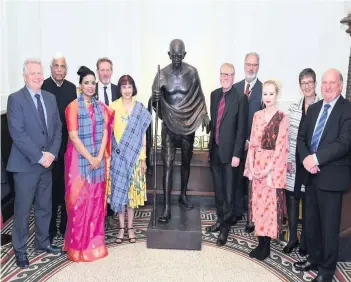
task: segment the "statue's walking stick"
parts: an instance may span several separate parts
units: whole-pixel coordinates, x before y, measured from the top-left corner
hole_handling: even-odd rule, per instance
[[[156,210],[157,184],[157,155],[156,157],[157,151],[157,146],[158,126],[159,106],[159,100],[157,99],[157,100],[152,102],[152,104],[156,106],[155,111],[155,126],[153,144],[154,153],[153,156],[154,174],[153,201],[153,221],[152,225],[154,229],[156,226]],[[159,97],[160,95],[160,65],[158,65],[157,80],[156,86],[155,95]]]

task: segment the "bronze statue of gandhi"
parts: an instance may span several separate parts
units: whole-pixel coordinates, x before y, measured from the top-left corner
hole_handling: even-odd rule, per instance
[[[158,101],[160,117],[162,120],[162,128],[161,132],[162,140],[162,148],[161,152],[164,168],[163,180],[164,202],[164,207],[162,215],[158,218],[159,222],[168,223],[171,217],[171,205],[170,201],[172,186],[172,174],[176,148],[181,148],[181,193],[179,199],[180,205],[188,209],[194,208],[192,204],[188,199],[186,194],[190,171],[190,164],[192,157],[195,132],[201,124],[203,130],[205,126],[208,134],[210,122],[207,111],[204,94],[202,90],[198,73],[196,68],[182,61],[186,55],[184,42],[178,38],[171,41],[168,55],[172,62],[160,71],[160,75],[155,77],[152,89],[153,106],[155,110]]]

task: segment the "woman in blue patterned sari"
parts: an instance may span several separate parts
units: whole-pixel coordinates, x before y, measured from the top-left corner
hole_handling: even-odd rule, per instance
[[[124,75],[119,79],[118,86],[118,90],[121,94],[121,98],[115,101],[110,105],[115,111],[114,136],[112,143],[111,172],[110,176],[111,182],[111,196],[110,201],[111,207],[114,211],[119,213],[119,231],[116,242],[119,244],[123,242],[123,238],[125,230],[125,209],[127,206],[128,226],[128,235],[130,243],[135,243],[135,236],[133,226],[134,209],[144,205],[144,201],[146,201],[146,181],[145,177],[146,169],[146,131],[151,121],[151,115],[141,102],[136,101],[135,96],[137,92],[133,78],[128,75]]]

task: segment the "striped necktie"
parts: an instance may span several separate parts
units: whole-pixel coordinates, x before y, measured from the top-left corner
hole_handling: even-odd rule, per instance
[[[315,130],[313,134],[311,144],[312,152],[315,153],[316,153],[321,136],[323,132],[328,115],[328,110],[331,106],[328,104],[326,104],[325,103],[323,112],[319,120]]]
[[[250,84],[247,84],[245,92],[245,95],[249,96],[250,90],[249,92],[250,88]]]

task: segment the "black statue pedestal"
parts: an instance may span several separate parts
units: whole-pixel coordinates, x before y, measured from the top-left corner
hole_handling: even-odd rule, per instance
[[[160,223],[156,220],[156,227],[152,228],[153,218],[154,214],[151,218],[147,231],[147,248],[158,249],[167,249],[190,250],[201,250],[201,244],[202,234],[200,212],[200,207],[196,206],[190,210],[186,210],[179,206],[174,204],[171,209],[171,213],[172,217],[169,223]],[[163,207],[159,206],[156,208],[157,218],[161,215]]]

